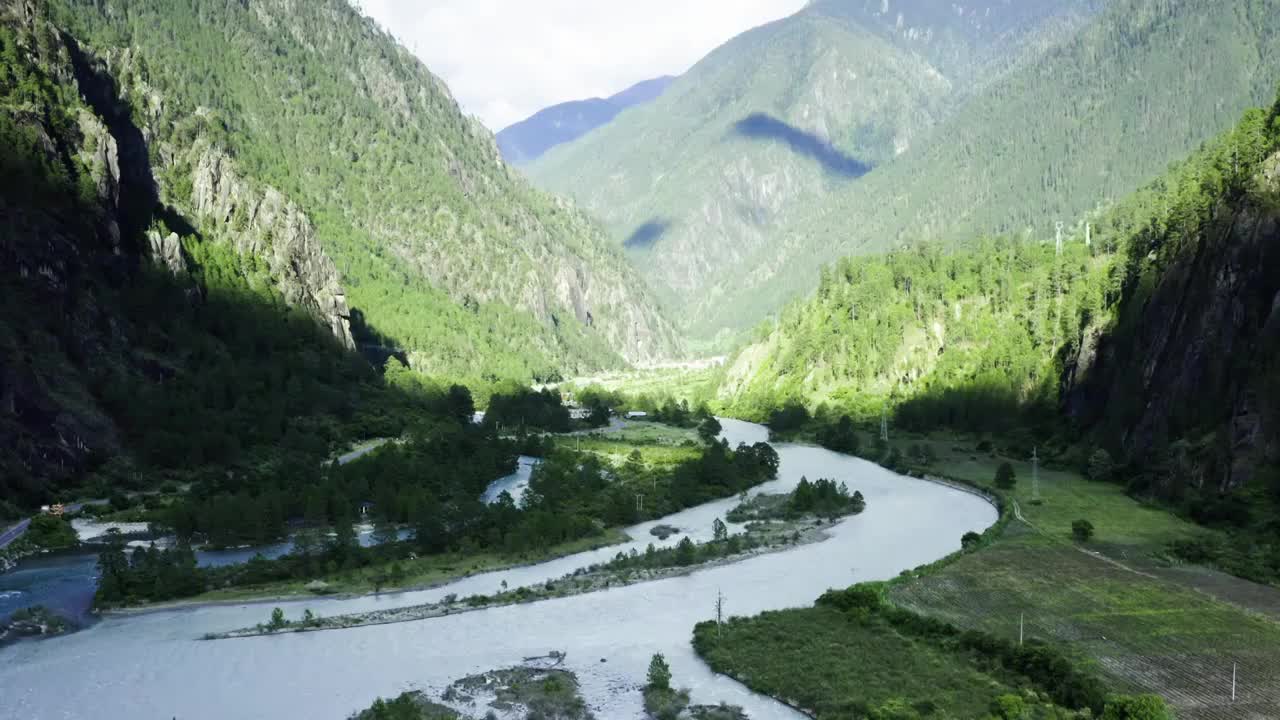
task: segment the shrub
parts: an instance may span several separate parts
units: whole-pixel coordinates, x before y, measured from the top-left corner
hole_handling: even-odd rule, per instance
[[[1016,484],[1016,474],[1012,465],[1008,462],[1004,462],[998,467],[995,478],[995,483],[997,487],[1006,490],[1010,490],[1014,488]]]
[[[1080,519],[1072,522],[1072,534],[1075,539],[1080,542],[1086,542],[1093,537],[1095,529],[1090,521],[1084,519]]]
[[[871,584],[858,584],[843,590],[829,590],[817,600],[816,605],[829,607],[843,612],[879,609],[884,604],[878,586]]]
[[[1117,695],[1108,698],[1101,720],[1168,720],[1172,717],[1162,698],[1155,695],[1141,695],[1131,696]]]
[[[661,653],[653,654],[648,670],[647,679],[647,688],[651,690],[670,690],[671,673],[670,668],[664,657]]]
[[[1096,481],[1105,481],[1110,480],[1114,472],[1114,463],[1111,456],[1107,450],[1100,448],[1093,452],[1089,459],[1087,473],[1089,478]]]
[[[994,699],[992,706],[992,712],[995,716],[1004,720],[1021,720],[1025,714],[1027,709],[1025,701],[1020,696],[1012,694],[1003,694]]]

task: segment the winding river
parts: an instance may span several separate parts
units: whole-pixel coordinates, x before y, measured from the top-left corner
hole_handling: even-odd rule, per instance
[[[996,509],[976,496],[944,486],[898,476],[870,463],[809,446],[779,444],[780,477],[753,492],[780,492],[792,488],[802,476],[836,478],[867,496],[868,511],[838,524],[827,541],[669,579],[537,603],[496,608],[410,623],[212,642],[196,640],[205,632],[231,629],[266,621],[271,605],[251,604],[197,608],[108,618],[79,633],[40,642],[23,642],[0,651],[0,719],[82,718],[94,720],[173,718],[184,720],[344,718],[381,696],[392,696],[411,688],[437,692],[467,674],[509,666],[556,649],[567,652],[566,667],[579,675],[587,701],[602,720],[642,717],[640,688],[652,653],[665,653],[677,684],[691,689],[694,702],[741,704],[753,719],[798,718],[798,713],[709,671],[691,651],[692,625],[712,617],[717,592],[723,593],[727,614],[742,615],[811,604],[825,589],[885,578],[956,551],[965,532],[981,531],[996,521]],[[437,589],[346,600],[312,600],[281,605],[291,618],[307,609],[328,615],[431,602],[453,592],[461,596],[544,582],[627,549],[676,543],[680,535],[659,543],[647,531],[659,522],[676,526],[697,540],[710,539],[712,522],[737,503],[730,498],[627,529],[634,542],[519,569],[474,576]],[[725,419],[725,435],[732,444],[765,440],[765,427]]]

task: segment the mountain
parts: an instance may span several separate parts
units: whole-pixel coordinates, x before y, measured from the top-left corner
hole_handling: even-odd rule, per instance
[[[406,50],[342,0],[301,3],[275,0],[210,5],[199,1],[129,0],[108,4],[83,0],[56,1],[63,24],[114,68],[128,59],[161,99],[140,103],[144,131],[158,138],[159,175],[197,173],[196,183],[174,182],[166,201],[196,204],[200,211],[241,227],[250,208],[215,185],[219,162],[200,163],[178,151],[203,138],[236,163],[240,177],[273,188],[309,220],[316,241],[332,258],[345,289],[357,343],[403,351],[417,370],[476,382],[539,379],[663,357],[679,350],[675,333],[626,261],[591,219],[557,198],[535,190],[500,160],[492,135],[462,113],[446,87]]]
[[[755,288],[785,271],[786,261],[765,266],[750,261],[758,254],[799,244],[784,231],[818,203],[917,147],[974,92],[1010,71],[1019,59],[1038,53],[1058,33],[1070,33],[1093,12],[1093,2],[963,3],[955,7],[926,2],[891,3],[846,0],[812,3],[796,15],[753,29],[718,48],[675,82],[660,99],[573,143],[554,149],[526,170],[542,186],[574,196],[585,208],[603,218],[655,287],[677,307],[686,307],[690,330],[705,338],[726,325],[739,330],[775,307],[776,298],[753,298]]]
[[[734,39],[681,79],[662,99],[575,143],[549,153],[529,171],[544,186],[571,194],[609,223],[617,239],[633,238],[633,258],[697,336],[707,338],[724,328],[746,328],[812,287],[819,267],[848,254],[880,252],[925,239],[958,245],[981,233],[1025,233],[1051,238],[1055,223],[1118,200],[1224,129],[1247,107],[1267,100],[1280,65],[1273,43],[1280,20],[1273,3],[1113,0],[1102,7],[1086,4],[960,3],[965,12],[928,3],[903,3],[901,30],[894,10],[877,15],[882,3],[818,3],[789,19]],[[770,61],[770,57],[805,58],[799,47],[818,57],[840,56],[839,64],[808,76],[795,68],[822,67],[803,60]],[[876,83],[889,68],[911,68],[913,81]],[[877,132],[851,133],[851,119],[878,118]],[[914,88],[914,100],[896,99],[877,111],[874,99]],[[760,129],[740,123],[762,113],[781,123]],[[863,59],[840,47],[871,48],[878,42],[882,49]],[[861,103],[829,117],[822,111],[853,100]],[[1008,22],[977,24],[976,19],[1011,14]],[[718,83],[709,72],[716,67],[730,68]],[[904,107],[913,108],[896,122],[890,113]],[[781,79],[781,91],[765,92],[769,82]],[[792,34],[810,38],[807,44],[784,40]],[[680,132],[661,133],[692,117]],[[858,38],[854,45],[837,43],[836,37]],[[933,8],[935,15],[909,16]]]
[[[418,384],[410,394],[392,387],[355,352],[343,285],[311,222],[298,206],[269,185],[251,181],[243,167],[219,148],[217,134],[203,129],[201,115],[181,115],[141,73],[142,57],[127,49],[106,62],[49,20],[44,4],[28,1],[0,6],[0,178],[0,411],[0,516],[16,516],[17,508],[50,502],[73,485],[98,496],[155,486],[161,476],[179,482],[252,476],[309,477],[330,451],[354,440],[400,433],[410,425],[444,414],[443,394]],[[159,134],[143,121],[164,113],[180,130]],[[234,214],[219,208],[234,201]]]
[[[552,148],[577,139],[597,128],[612,122],[620,113],[629,108],[651,102],[659,98],[675,78],[669,75],[641,82],[608,98],[595,98],[558,104],[541,110],[533,115],[498,132],[496,138],[500,152],[507,162],[514,165],[525,165],[536,160]]]
[[[1250,563],[1273,561],[1274,526],[1262,522],[1280,503],[1280,223],[1280,103],[1279,97],[1269,110],[1249,110],[1238,125],[1141,190],[1102,212],[1086,214],[1064,237],[1064,245],[1016,236],[976,241],[948,251],[939,243],[921,244],[884,255],[848,257],[823,272],[815,295],[790,307],[733,358],[720,384],[720,401],[739,413],[759,417],[787,402],[804,403],[827,419],[844,414],[874,424],[887,411],[896,426],[919,430],[948,427],[997,433],[1025,451],[1038,441],[1044,455],[1080,439],[1109,453],[1124,469],[1129,491],[1175,503],[1202,521],[1272,533],[1240,542],[1236,568],[1251,577],[1271,578],[1275,572]]]

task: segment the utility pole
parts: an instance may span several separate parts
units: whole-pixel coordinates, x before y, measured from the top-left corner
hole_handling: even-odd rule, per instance
[[[719,638],[721,633],[721,627],[723,620],[723,596],[721,593],[719,588],[717,588],[716,609],[717,637]]]
[[[1038,470],[1038,448],[1033,448],[1032,469],[1032,497],[1034,503],[1040,500],[1040,488]]]
[[[1056,240],[1055,245],[1056,251],[1056,255],[1061,256],[1063,252],[1063,231],[1066,224],[1062,221],[1057,221],[1055,225],[1056,229]]]
[[[1086,223],[1086,247],[1091,247],[1091,223]]]
[[[889,439],[887,416],[887,410],[882,410],[881,427],[880,435],[881,439],[887,443]]]
[[[638,493],[636,494],[637,510],[639,512],[643,512],[643,498],[644,498],[643,494]]]
[[[1232,684],[1232,700],[1233,704],[1236,700],[1237,694],[1237,673],[1238,663],[1233,663]]]
[[[1020,648],[1023,644],[1024,638],[1024,627],[1025,613],[1020,613],[1019,632],[1019,644]]]

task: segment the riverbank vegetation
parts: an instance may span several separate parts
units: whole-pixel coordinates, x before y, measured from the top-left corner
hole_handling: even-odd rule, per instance
[[[862,513],[866,506],[865,499],[858,490],[851,494],[846,485],[829,479],[820,479],[814,482],[802,477],[795,490],[785,495],[760,494],[746,500],[729,512],[726,518],[735,523],[765,520],[786,520],[812,515],[829,519]]]
[[[370,708],[350,716],[349,720],[475,720],[498,717],[495,711],[503,713],[503,717],[544,718],[559,720],[595,720],[582,697],[577,677],[574,673],[560,669],[529,666],[523,666],[473,675],[454,681],[441,695],[438,702],[431,700],[421,691],[408,692],[390,700],[377,699]]]
[[[0,621],[0,646],[25,637],[33,637],[59,635],[72,629],[71,623],[41,605],[37,605],[15,611],[7,620]]]
[[[827,520],[810,516],[798,520],[749,523],[743,533],[730,535],[724,523],[717,518],[713,524],[713,540],[697,544],[686,536],[672,547],[658,548],[651,544],[643,551],[620,552],[610,561],[582,567],[557,579],[533,585],[509,588],[503,579],[497,592],[463,597],[449,595],[436,602],[377,611],[320,617],[307,612],[301,618],[286,619],[278,608],[272,613],[269,622],[226,632],[206,634],[205,639],[216,640],[274,634],[281,632],[307,632],[416,621],[487,608],[567,597],[688,574],[699,569],[736,562],[765,553],[782,551],[801,545],[825,540]]]
[[[752,619],[735,618],[726,623],[701,623],[694,631],[694,648],[716,671],[744,679],[751,687],[781,699],[820,719],[960,717],[1014,720],[1103,717],[1129,718],[1118,710],[1132,701],[1108,696],[1105,685],[1091,673],[1079,668],[1047,644],[1036,642],[1021,645],[976,631],[963,631],[947,623],[894,607],[883,600],[880,586],[856,586],[844,591],[827,592],[811,609],[767,613]],[[1171,717],[1166,711],[1142,717],[1154,720]],[[1154,707],[1163,708],[1163,702],[1155,698]]]
[[[724,443],[711,444],[670,466],[647,467],[630,459],[614,466],[593,452],[554,446],[532,472],[528,488],[518,501],[505,492],[489,505],[479,499],[489,481],[511,469],[511,446],[471,428],[461,431],[443,428],[435,436],[386,445],[357,462],[331,468],[320,487],[288,507],[303,511],[307,524],[293,535],[293,551],[278,559],[255,558],[245,564],[214,568],[199,568],[183,534],[175,549],[139,548],[127,554],[119,540],[108,545],[99,559],[103,574],[96,600],[103,608],[202,596],[274,596],[308,586],[326,591],[381,591],[437,582],[483,567],[504,567],[616,542],[615,528],[662,516],[716,498],[732,496],[777,475],[777,454],[765,443],[730,450]],[[375,548],[360,547],[351,524],[359,507],[374,519]],[[408,529],[411,539],[401,539],[402,529]],[[375,498],[356,506],[359,497]],[[277,518],[290,513],[277,507]]]

